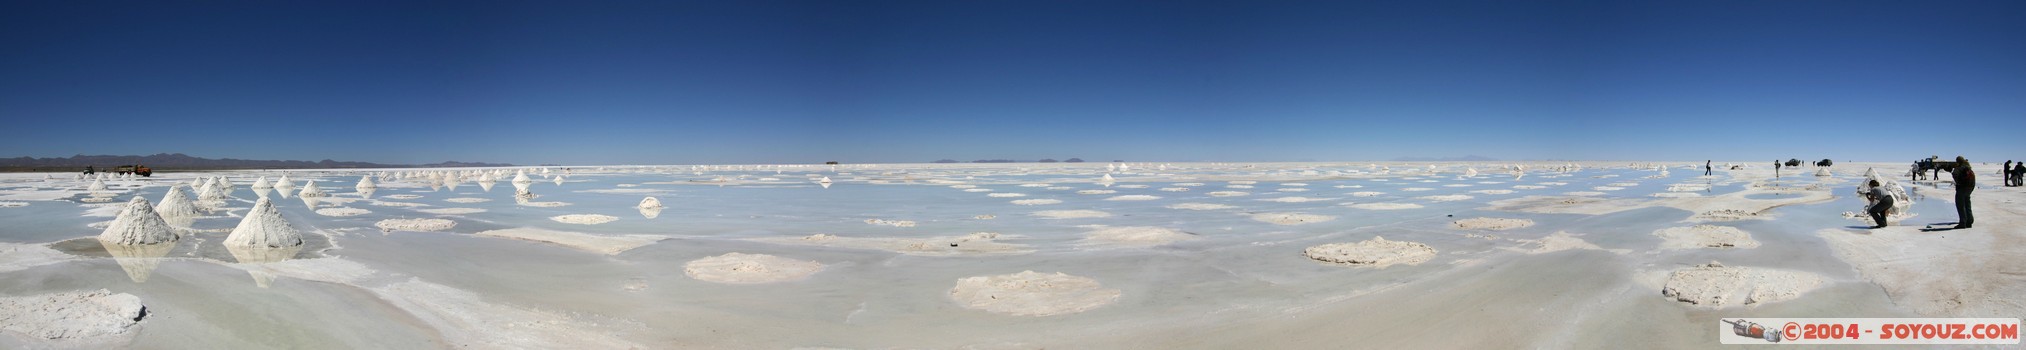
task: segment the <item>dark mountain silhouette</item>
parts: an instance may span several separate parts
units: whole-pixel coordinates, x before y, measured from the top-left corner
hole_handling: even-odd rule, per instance
[[[327,159],[319,161],[277,160],[250,160],[229,158],[219,159],[200,158],[178,153],[164,153],[146,156],[96,155],[81,155],[59,158],[36,158],[32,157],[0,158],[0,168],[12,170],[66,170],[91,166],[103,168],[125,165],[144,165],[161,171],[168,170],[272,169],[336,168],[396,168],[419,167],[482,167],[513,166],[509,164],[448,161],[443,163],[413,165],[405,164],[384,164],[365,162],[337,161]]]

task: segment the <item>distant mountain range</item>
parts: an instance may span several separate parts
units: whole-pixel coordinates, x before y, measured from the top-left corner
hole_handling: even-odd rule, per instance
[[[12,170],[62,170],[81,169],[87,166],[106,168],[125,165],[144,165],[159,171],[192,170],[252,169],[356,168],[460,167],[495,167],[512,166],[512,164],[449,161],[440,163],[415,165],[325,160],[317,161],[279,160],[251,160],[227,158],[221,159],[200,158],[178,153],[164,153],[144,156],[86,155],[58,158],[36,158],[32,157],[0,158],[0,167]]]
[[[1479,161],[1498,161],[1499,159],[1475,155],[1467,155],[1460,157],[1404,157],[1392,159],[1394,161],[1421,162],[1433,161],[1446,162]]]

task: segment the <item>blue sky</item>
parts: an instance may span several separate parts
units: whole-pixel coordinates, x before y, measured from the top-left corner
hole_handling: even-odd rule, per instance
[[[2026,4],[2021,1],[1342,2],[1242,1],[793,1],[387,2],[205,1],[201,2],[9,1],[0,9],[0,115],[11,130],[0,142],[0,157],[177,152],[209,157],[422,163],[447,160],[571,164],[654,164],[814,162],[922,162],[940,159],[1068,159],[1155,161],[1385,160],[1398,157],[1480,155],[1506,159],[1660,160],[1825,158],[1898,162],[1937,154],[1995,161],[2026,158]]]

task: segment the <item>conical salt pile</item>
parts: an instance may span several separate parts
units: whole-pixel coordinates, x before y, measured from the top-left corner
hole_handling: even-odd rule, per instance
[[[241,222],[233,229],[224,242],[226,246],[253,247],[268,247],[277,248],[303,245],[302,235],[282,218],[278,210],[268,199],[262,198],[245,215]]]
[[[639,203],[640,204],[636,207],[645,209],[646,208],[662,208],[663,206],[657,198],[653,197],[646,197]]]
[[[297,195],[303,197],[319,197],[325,195],[325,194],[322,190],[318,188],[315,181],[308,181]]]
[[[178,237],[173,230],[154,209],[150,203],[140,196],[135,196],[113,222],[97,238],[108,243],[127,245],[164,243],[177,241]]]
[[[171,188],[162,200],[161,205],[156,208],[159,215],[166,219],[169,218],[193,218],[200,215],[197,207],[190,198],[186,190],[181,185],[172,185]]]
[[[264,189],[273,187],[269,182],[266,177],[262,176],[257,179],[252,185],[251,188],[256,189]]]
[[[1109,174],[1104,174],[1100,180],[1100,182],[1115,182],[1115,179]]]
[[[533,181],[529,179],[524,171],[519,171],[512,180],[513,183],[532,183]]]
[[[371,188],[377,188],[377,187],[372,180],[370,175],[362,176],[358,183],[356,184],[355,189],[362,191]]]
[[[565,181],[563,176],[555,176],[553,182],[557,185],[562,185]]]
[[[106,184],[100,179],[94,179],[92,183],[88,186],[87,190],[91,192],[105,192],[109,190]]]

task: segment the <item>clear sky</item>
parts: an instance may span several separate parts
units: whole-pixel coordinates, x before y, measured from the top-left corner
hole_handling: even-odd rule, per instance
[[[2026,158],[2026,1],[1605,1],[1601,2],[1271,1],[519,1],[76,1],[0,2],[0,157],[179,152],[206,157],[423,163],[450,160],[518,163],[631,164],[818,162],[924,162],[939,159],[1064,159],[1158,161],[1384,160],[1399,157],[1480,155],[1505,159],[1662,160],[1814,159],[1904,161],[1936,154],[1985,161]]]

